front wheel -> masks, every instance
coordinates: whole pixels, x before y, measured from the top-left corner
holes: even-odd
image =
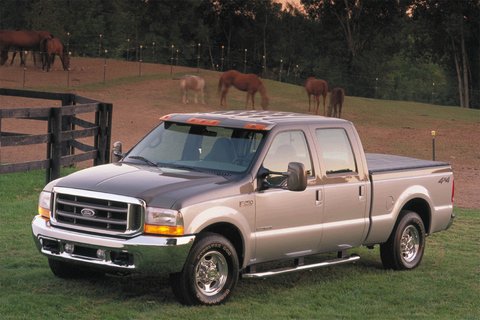
[[[399,270],[412,269],[417,267],[420,263],[423,257],[425,245],[425,240],[426,234],[424,225],[422,220],[417,213],[410,211],[402,211],[393,231],[386,243],[381,244],[380,251],[382,263],[385,268]]]
[[[212,233],[206,233],[198,238],[196,242],[193,246],[182,271],[171,275],[171,283],[173,291],[175,295],[181,303],[188,305],[214,305],[222,303],[229,297],[238,280],[239,267],[237,254],[233,245],[225,237]]]

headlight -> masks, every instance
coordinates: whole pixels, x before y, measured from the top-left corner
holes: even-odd
[[[147,207],[145,223],[144,228],[144,232],[150,234],[158,234],[176,236],[184,234],[183,217],[179,211],[175,210],[166,209],[151,207]]]
[[[51,205],[50,207],[51,201],[51,192],[43,191],[40,194],[38,204],[38,214],[43,218],[47,220],[51,219],[50,218],[51,212]]]

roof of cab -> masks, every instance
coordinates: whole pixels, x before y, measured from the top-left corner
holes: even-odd
[[[159,120],[174,122],[196,124],[210,126],[235,127],[256,130],[270,130],[278,124],[293,124],[298,123],[307,124],[320,123],[343,124],[348,121],[342,119],[332,118],[314,115],[289,112],[275,111],[262,111],[230,110],[228,111],[218,111],[198,113],[176,113],[163,116]]]

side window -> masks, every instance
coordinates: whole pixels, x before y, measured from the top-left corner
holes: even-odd
[[[325,169],[327,174],[357,172],[357,168],[356,163],[350,142],[344,129],[316,129],[316,137],[320,147],[320,155],[326,168]]]
[[[273,141],[263,162],[263,166],[271,171],[284,172],[288,171],[288,162],[300,162],[304,164],[309,176],[313,175],[311,158],[305,137],[302,131],[288,131],[277,134]],[[273,178],[273,176],[268,179],[270,183],[278,183],[278,176]]]

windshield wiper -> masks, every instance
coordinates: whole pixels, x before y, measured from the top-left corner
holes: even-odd
[[[142,156],[138,156],[132,155],[134,156],[128,156],[128,158],[139,160],[140,160],[150,165],[151,166],[153,166],[157,167],[157,164],[146,158]]]

